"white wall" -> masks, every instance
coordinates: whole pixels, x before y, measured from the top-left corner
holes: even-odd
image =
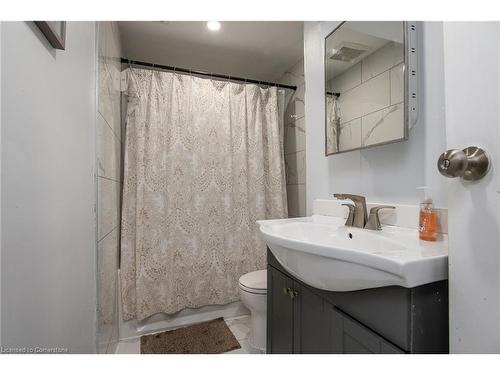
[[[418,204],[421,197],[415,187],[425,185],[430,186],[432,195],[437,206],[446,207],[445,181],[439,174],[436,167],[437,156],[446,148],[445,134],[443,63],[443,41],[442,22],[428,22],[420,23],[422,33],[419,41],[420,99],[420,114],[417,124],[410,130],[409,141],[325,157],[324,152],[324,104],[324,39],[340,22],[306,22],[304,27],[305,51],[305,70],[306,92],[305,98],[306,138],[307,213],[311,214],[313,200],[317,198],[328,198],[330,193],[345,192],[365,195],[370,201],[406,204]]]
[[[2,109],[1,148],[2,152],[1,169],[2,267],[1,271],[2,343],[3,347],[52,347],[67,348],[71,352],[95,353],[96,318],[95,225],[94,203],[96,194],[94,178],[95,152],[95,76],[96,72],[95,27],[94,22],[68,22],[67,28],[66,51],[57,51],[51,48],[36,27],[30,22],[3,22],[1,38],[1,103]]]
[[[306,129],[306,182],[307,186],[306,195],[306,212],[308,215],[312,214],[312,204],[315,198],[327,198],[329,194],[328,160],[325,156],[325,152],[324,148],[325,138],[324,124],[325,118],[325,92],[323,52],[324,48],[324,39],[328,33],[325,34],[325,30],[332,30],[341,22],[304,22],[304,59],[305,81],[306,86],[305,95],[305,118],[308,125],[308,129]]]

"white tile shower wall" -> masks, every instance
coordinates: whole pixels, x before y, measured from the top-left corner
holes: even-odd
[[[119,334],[118,303],[118,269],[120,226],[120,209],[122,178],[121,173],[121,119],[120,96],[121,47],[118,26],[116,22],[98,22],[98,98],[96,151],[97,155],[98,227],[97,245],[98,253],[97,261],[98,275],[98,306],[97,310],[98,328],[98,353],[114,353],[117,345]]]
[[[304,99],[305,93],[304,70],[304,62],[302,58],[288,70],[284,74],[278,81],[279,83],[298,86],[296,92],[287,91],[285,115],[285,158],[287,185],[288,213],[290,217],[305,216],[305,191],[306,187],[305,182],[305,111]]]
[[[371,145],[389,139],[395,139],[404,137],[403,130],[400,125],[403,119],[403,113],[401,105],[403,101],[403,63],[404,53],[401,43],[390,42],[385,45],[343,73],[328,82],[329,90],[341,93],[339,98],[340,118],[341,127],[339,145],[340,151]]]

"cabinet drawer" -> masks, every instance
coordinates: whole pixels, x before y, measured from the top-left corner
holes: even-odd
[[[336,308],[332,309],[332,322],[331,326],[332,334],[332,350],[334,353],[355,354],[367,354],[371,353],[382,354],[405,354],[405,352],[380,336],[368,328],[351,318]]]

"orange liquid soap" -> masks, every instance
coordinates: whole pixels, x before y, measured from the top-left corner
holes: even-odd
[[[420,204],[419,225],[419,238],[423,240],[430,241],[437,241],[437,228],[438,224],[437,220],[437,216],[434,208],[432,199],[428,197],[427,192],[427,187],[423,186],[416,189],[421,189],[424,193],[424,197]]]
[[[427,210],[420,210],[419,227],[419,238],[423,240],[430,241],[436,241],[437,237],[437,219],[436,214],[433,209]]]

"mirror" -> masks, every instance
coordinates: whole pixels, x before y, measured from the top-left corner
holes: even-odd
[[[408,90],[409,86],[408,73],[409,53],[416,53],[415,45],[408,51],[407,27],[414,31],[417,25],[404,22],[354,22],[349,21],[341,24],[325,38],[325,49],[326,127],[326,155],[334,154],[406,140],[408,136],[409,124],[408,103],[409,105]],[[409,95],[416,101],[416,89]],[[416,68],[411,68],[414,78],[416,75]],[[411,103],[414,112],[417,108],[415,103]]]

